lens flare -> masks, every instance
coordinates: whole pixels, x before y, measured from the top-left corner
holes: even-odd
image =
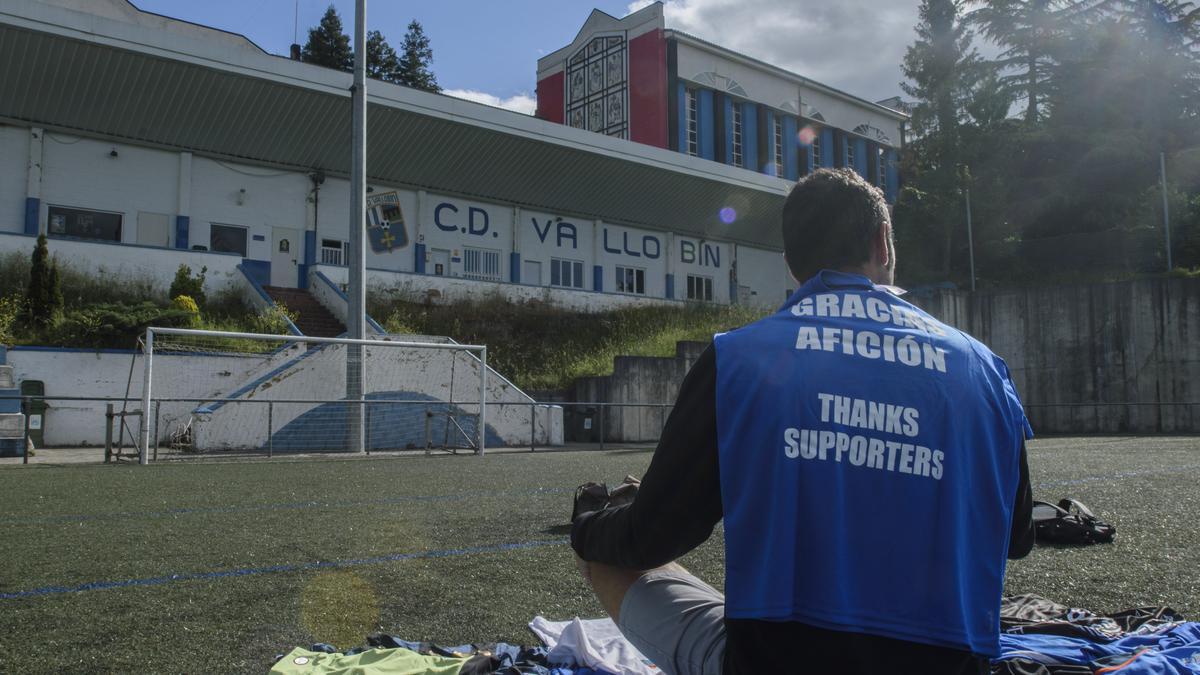
[[[798,132],[797,137],[800,143],[804,145],[811,145],[816,137],[816,132],[812,127],[806,126]]]
[[[737,213],[735,209],[729,206],[722,208],[719,212],[719,216],[721,221],[726,224],[731,224],[737,219]]]

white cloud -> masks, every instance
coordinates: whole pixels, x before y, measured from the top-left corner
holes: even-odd
[[[664,11],[667,27],[685,32],[869,100],[879,100],[900,94],[899,83],[903,78],[900,67],[906,47],[913,41],[918,7],[916,0],[753,0],[665,0]],[[630,13],[651,4],[651,0],[637,0],[627,5]]]
[[[502,98],[495,95],[480,91],[463,89],[449,89],[442,92],[447,95],[464,99],[529,115],[533,115],[536,109],[536,99],[526,93],[522,93],[506,98]]]

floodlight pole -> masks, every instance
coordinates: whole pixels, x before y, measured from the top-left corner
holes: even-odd
[[[1160,152],[1160,173],[1162,200],[1163,218],[1166,241],[1166,261],[1168,274],[1173,269],[1169,211],[1166,171],[1165,164],[1165,152]]]
[[[142,396],[142,413],[140,417],[139,450],[139,465],[148,465],[148,451],[150,440],[150,421],[148,412],[150,408],[153,364],[154,332],[152,328],[147,328],[144,344],[144,380]],[[124,417],[121,418],[121,433],[125,434]]]
[[[350,339],[363,339],[365,335],[365,247],[366,199],[366,116],[367,109],[366,88],[366,0],[356,0],[354,36],[354,64],[352,98],[352,147],[350,237],[347,328]],[[350,450],[357,452],[365,452],[363,395],[364,391],[363,346],[355,343],[347,348],[347,390]]]

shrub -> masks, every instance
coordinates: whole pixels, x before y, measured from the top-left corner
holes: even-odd
[[[4,297],[0,297],[0,345],[10,345],[14,343],[16,338],[15,331],[17,318],[22,314],[24,308],[21,297],[14,295]]]
[[[192,327],[200,327],[202,322],[199,309],[195,301],[190,297],[186,295],[180,295],[174,297],[172,301],[172,308],[179,310],[184,311],[191,315],[191,319],[190,323]]]
[[[177,270],[174,280],[170,286],[168,296],[172,299],[182,295],[187,296],[194,300],[199,309],[204,309],[207,299],[204,290],[204,285],[207,268],[203,266],[197,276],[192,276],[191,268],[185,264],[181,264]]]
[[[281,304],[275,304],[263,310],[249,320],[249,332],[265,334],[284,335],[289,334],[289,320],[293,323],[299,318],[299,314],[290,311]]]
[[[37,328],[44,328],[51,325],[60,317],[63,306],[63,297],[57,264],[50,261],[45,235],[39,235],[32,256],[27,289],[26,317],[29,324]]]
[[[169,327],[191,327],[194,315],[190,312],[174,308],[163,308],[148,301],[137,304],[103,304],[67,312],[61,321],[45,332],[45,342],[50,345],[95,348],[134,348],[148,326]]]

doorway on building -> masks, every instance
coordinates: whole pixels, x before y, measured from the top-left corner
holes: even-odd
[[[535,285],[542,285],[542,280],[541,271],[542,265],[541,261],[529,260],[524,261],[521,280],[523,283]]]
[[[299,234],[297,229],[276,226],[272,228],[272,245],[270,282],[271,286],[293,288],[299,285],[298,272]]]
[[[428,269],[431,274],[437,276],[449,276],[450,251],[442,249],[430,249],[430,264]]]

